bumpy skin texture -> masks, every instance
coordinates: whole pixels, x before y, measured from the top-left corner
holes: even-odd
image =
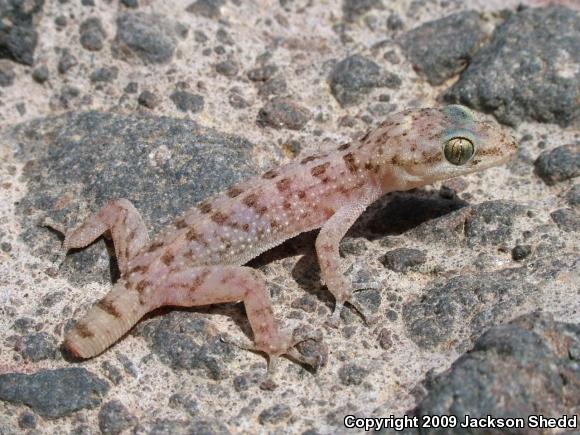
[[[88,359],[102,352],[133,326],[144,314],[163,305],[194,306],[243,300],[254,335],[254,348],[269,355],[271,361],[283,353],[299,357],[293,346],[313,335],[294,335],[278,328],[264,281],[259,271],[242,265],[261,253],[300,233],[322,227],[315,244],[323,280],[337,301],[332,320],[336,322],[344,302],[352,303],[352,288],[343,275],[338,247],[343,236],[367,206],[387,192],[405,190],[480,170],[503,163],[515,153],[517,146],[513,138],[497,126],[462,106],[454,105],[441,108],[408,110],[394,115],[359,140],[341,145],[333,152],[305,157],[234,186],[186,211],[151,242],[139,213],[129,201],[122,199],[111,201],[77,228],[65,232],[64,250],[84,247],[107,231],[111,233],[122,276],[110,292],[89,311],[66,336],[65,345],[73,354]]]

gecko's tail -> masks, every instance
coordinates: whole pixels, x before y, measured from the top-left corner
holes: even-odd
[[[117,283],[107,295],[93,306],[87,314],[67,333],[63,346],[74,356],[84,358],[90,358],[99,354],[104,351],[128,331],[148,310],[139,302],[139,293],[135,290],[127,289],[122,283]]]

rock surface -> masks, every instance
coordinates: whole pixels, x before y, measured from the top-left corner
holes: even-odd
[[[444,18],[427,23],[411,30],[403,35],[399,41],[406,55],[412,63],[416,71],[425,76],[430,84],[439,85],[463,70],[483,43],[486,37],[479,14],[475,11],[467,11],[450,15]]]
[[[476,54],[458,82],[449,89],[445,95],[447,101],[460,102],[493,114],[502,122],[512,125],[517,125],[524,121],[534,121],[554,123],[564,126],[580,124],[580,109],[578,102],[580,95],[580,13],[561,6],[551,6],[544,8],[528,8],[513,14],[495,30],[490,42]]]
[[[103,396],[108,392],[109,388],[107,383],[83,368],[73,367],[64,369],[48,370],[42,370],[29,375],[18,373],[6,373],[0,375],[0,399],[13,403],[24,404],[42,416],[48,418],[56,418],[65,416],[81,409],[92,409],[99,405]]]
[[[547,418],[560,418],[567,413],[570,418],[577,413],[580,402],[580,325],[555,321],[549,316],[535,313],[520,317],[507,324],[492,328],[478,339],[472,349],[456,361],[448,371],[430,380],[427,386],[427,394],[414,411],[416,416],[433,415],[454,415],[462,422],[466,415],[480,418],[489,415],[500,418],[519,416],[526,417],[540,414]]]

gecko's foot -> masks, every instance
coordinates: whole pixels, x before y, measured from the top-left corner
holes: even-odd
[[[299,327],[294,329],[285,346],[285,349],[275,353],[266,352],[268,355],[268,367],[266,377],[260,386],[261,389],[270,390],[274,389],[278,386],[275,381],[277,371],[279,366],[280,356],[285,355],[296,362],[310,367],[316,371],[325,364],[326,360],[321,354],[315,355],[306,355],[300,352],[296,347],[310,340],[318,342],[322,342],[322,332],[317,330],[313,331],[303,327]],[[281,334],[288,336],[291,334],[285,333]]]
[[[65,236],[66,241],[66,228],[63,224],[59,223],[48,217],[44,217],[46,218],[40,223],[40,226],[49,228]],[[64,240],[61,248],[57,254],[55,261],[56,268],[60,270],[60,268],[64,262],[68,250],[65,247]]]
[[[279,365],[279,360],[282,355],[286,355],[296,362],[312,367],[315,371],[325,364],[325,358],[320,355],[304,355],[295,347],[309,340],[318,341],[322,341],[322,331],[305,330],[304,328],[295,328],[292,333],[287,332],[281,332],[278,341],[278,345],[266,345],[258,346],[248,340],[221,336],[221,340],[242,349],[267,354],[268,358],[268,366],[266,378],[261,384],[261,388],[269,390],[276,388],[277,385],[275,381],[277,369]]]
[[[344,308],[344,304],[347,303],[353,307],[361,316],[367,326],[369,326],[377,322],[379,318],[378,315],[373,314],[372,312],[353,297],[352,293],[345,301],[336,300],[334,311],[330,317],[326,322],[327,325],[333,328],[337,328],[340,322],[340,316]],[[373,286],[374,287],[365,287],[354,289],[353,292],[377,288]]]

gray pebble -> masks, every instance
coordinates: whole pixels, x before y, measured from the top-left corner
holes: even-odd
[[[558,182],[577,177],[580,173],[580,145],[563,145],[552,150],[541,153],[534,163],[535,172],[547,185],[552,185]]]
[[[98,420],[99,428],[104,435],[114,435],[119,434],[123,431],[129,429],[137,423],[136,417],[130,413],[126,407],[119,400],[112,400],[102,405],[102,406],[98,414]]]
[[[80,26],[80,43],[86,50],[93,51],[100,51],[104,46],[104,41],[106,34],[100,19],[96,17],[92,17],[83,21]]]
[[[204,100],[203,96],[191,93],[186,91],[180,90],[175,90],[170,96],[170,98],[176,106],[179,111],[186,112],[197,113],[202,111],[204,107]]]
[[[265,106],[261,108],[258,114],[257,120],[260,126],[269,126],[275,128],[285,128],[293,130],[301,130],[311,118],[311,114],[308,110],[292,100],[286,98],[276,97],[268,102]]]

